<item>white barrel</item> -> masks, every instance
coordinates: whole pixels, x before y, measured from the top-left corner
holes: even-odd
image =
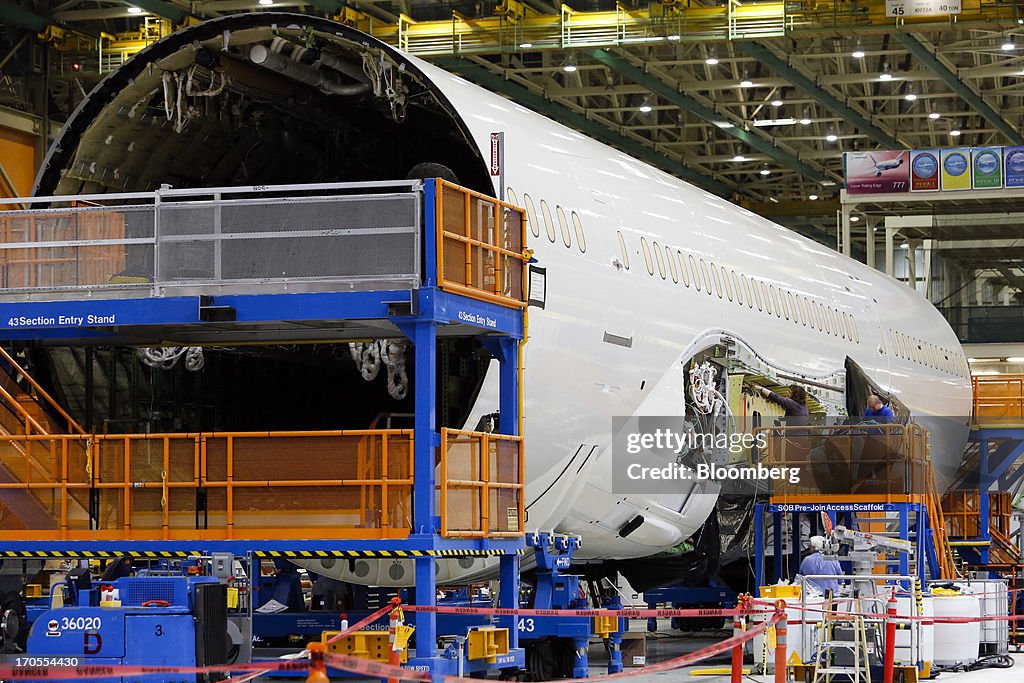
[[[973,580],[961,586],[961,592],[974,595],[980,600],[981,617],[1007,617],[1009,605],[1008,587],[1005,580],[989,579],[991,580]],[[1008,652],[1009,638],[1009,622],[1003,619],[994,619],[981,622],[980,629],[980,653],[985,654],[1004,654]]]
[[[895,661],[897,665],[913,666],[923,663],[932,663],[934,659],[934,625],[931,620],[934,615],[934,598],[930,595],[924,595],[919,608],[914,596],[897,596],[897,616],[922,616],[926,619],[913,619],[907,626],[901,625],[896,631]]]
[[[805,605],[809,610],[800,610],[800,598],[786,598],[787,608],[787,662],[795,652],[803,663],[811,661],[816,654],[818,626],[822,618],[824,599],[819,596],[806,597]],[[754,664],[761,664],[765,658],[765,640],[763,635],[751,639]],[[767,670],[771,672],[774,668],[774,651],[769,649],[767,655]],[[769,615],[763,614],[752,617],[751,621],[755,625],[766,620]]]
[[[978,659],[980,638],[980,623],[976,621],[968,623],[940,623],[941,617],[961,617],[980,618],[980,602],[976,596],[966,595],[951,596],[936,594],[933,601],[936,622],[934,628],[934,663],[940,666],[950,666],[972,662]]]

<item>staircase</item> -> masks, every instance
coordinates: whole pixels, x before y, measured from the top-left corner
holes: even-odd
[[[88,493],[81,490],[71,490],[68,498],[70,510],[62,510],[59,482],[65,467],[68,480],[85,483],[88,479],[87,441],[47,440],[46,436],[67,435],[85,435],[84,431],[17,362],[6,350],[0,349],[0,483],[7,485],[0,490],[0,521],[5,529],[50,530],[58,528],[68,516],[80,519],[88,518]],[[67,443],[67,455],[61,451]]]

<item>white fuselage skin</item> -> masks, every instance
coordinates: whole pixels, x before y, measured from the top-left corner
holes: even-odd
[[[527,234],[539,265],[547,269],[546,307],[529,309],[529,342],[525,345],[523,430],[526,442],[527,529],[580,534],[585,541],[579,559],[644,557],[681,543],[699,528],[715,505],[714,489],[688,499],[680,512],[658,503],[659,496],[616,495],[610,488],[612,416],[684,414],[683,365],[708,336],[721,331],[746,343],[782,373],[822,378],[842,370],[849,355],[878,385],[898,398],[916,415],[968,416],[971,408],[969,372],[954,333],[932,305],[912,289],[875,270],[429,64],[410,57],[450,101],[487,159],[491,132],[504,131],[506,185],[520,206],[533,201],[537,222]],[[640,239],[684,254],[774,286],[855,317],[859,342],[810,327],[729,297],[674,281],[668,262],[662,277],[656,260],[649,274]],[[893,330],[943,349],[948,358],[919,363],[893,350]],[[959,465],[965,432],[931,442],[934,461]],[[497,408],[497,368],[492,368],[468,423]],[[639,513],[646,521],[625,539],[618,536],[620,528]],[[565,245],[555,205],[564,208],[572,247]],[[570,213],[578,214],[585,234],[585,251],[580,250]],[[539,201],[549,205],[555,240],[550,241]],[[630,262],[626,269],[616,232],[622,232]],[[631,346],[605,342],[606,333],[631,340]]]

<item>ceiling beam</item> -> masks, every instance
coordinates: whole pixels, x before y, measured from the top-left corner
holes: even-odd
[[[6,24],[10,24],[21,28],[33,31],[40,32],[53,22],[48,19],[18,5],[6,0],[0,0],[0,21]]]
[[[1017,145],[1024,144],[1024,139],[1017,130],[1004,120],[1002,116],[961,80],[958,75],[948,68],[934,53],[915,37],[908,33],[896,33],[896,38],[919,62],[923,64],[939,77],[954,92],[999,131],[1003,133],[1010,142]]]
[[[588,53],[596,60],[616,73],[644,86],[667,101],[689,112],[710,123],[728,122],[731,127],[720,127],[723,133],[730,135],[768,156],[777,162],[817,182],[832,180],[825,174],[805,164],[797,157],[777,147],[773,143],[738,126],[733,125],[725,116],[708,107],[692,97],[679,92],[676,88],[658,78],[648,74],[625,58],[602,49],[594,49]]]
[[[904,147],[896,138],[872,123],[868,118],[842,101],[778,56],[766,46],[755,42],[734,42],[737,49],[770,68],[795,86],[799,88],[821,105],[853,124],[881,146],[893,149]]]
[[[564,107],[552,102],[522,86],[509,81],[481,66],[457,58],[440,58],[432,61],[440,67],[458,74],[490,90],[507,96],[516,102],[605,143],[617,148],[664,171],[700,186],[727,199],[736,193],[736,188],[700,173],[657,152],[623,136],[604,126]]]
[[[169,19],[176,24],[182,24],[189,14],[186,10],[163,0],[130,0],[132,4],[153,14],[159,16]]]

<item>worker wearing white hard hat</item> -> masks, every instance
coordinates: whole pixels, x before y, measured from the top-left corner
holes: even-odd
[[[825,542],[824,537],[816,535],[810,538],[811,552],[802,561],[800,565],[800,572],[804,577],[815,575],[843,575],[841,564],[836,560],[827,560],[822,553]],[[807,579],[807,581],[824,593],[831,589],[835,593],[839,592],[840,585],[838,579],[828,578]]]

